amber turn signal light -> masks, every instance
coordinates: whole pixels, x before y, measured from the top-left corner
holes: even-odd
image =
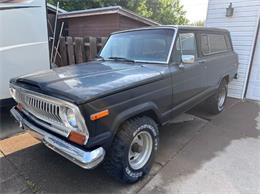
[[[68,138],[69,138],[69,140],[75,143],[82,145],[84,144],[86,140],[86,136],[82,134],[75,131],[71,131]]]
[[[100,112],[99,112],[91,115],[90,118],[93,122],[94,121],[107,116],[109,115],[109,110],[105,110]]]

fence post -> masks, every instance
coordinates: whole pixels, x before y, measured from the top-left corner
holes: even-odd
[[[61,57],[62,65],[63,66],[69,65],[68,64],[67,55],[66,42],[65,37],[61,37],[60,40],[60,49],[59,47]]]
[[[81,37],[76,37],[74,38],[75,44],[75,58],[76,64],[82,63],[86,60],[83,59],[83,51],[84,47],[83,42],[83,38]]]
[[[69,36],[67,37],[61,37],[60,40],[60,45],[59,49],[61,60],[61,66],[64,66],[74,64],[82,63],[94,59],[97,54],[97,52],[103,46],[107,39],[106,37],[97,38],[93,37],[76,37],[74,38]]]
[[[89,51],[90,51],[89,54],[89,59],[91,59],[95,58],[95,57],[97,54],[97,39],[94,37],[89,37],[89,46],[90,44]]]
[[[74,64],[75,64],[75,59],[74,52],[73,41],[72,37],[67,37],[67,46],[68,56],[68,60],[69,64],[68,62],[69,65]]]
[[[101,37],[101,47],[103,47],[107,40],[107,37]]]

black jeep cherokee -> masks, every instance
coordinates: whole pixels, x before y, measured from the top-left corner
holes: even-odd
[[[205,100],[208,110],[213,113],[218,113],[223,110],[227,94],[227,85],[236,76],[238,63],[237,56],[233,50],[229,32],[225,30],[206,28],[171,26],[152,27],[112,33],[96,60],[92,62],[64,67],[16,78],[10,81],[10,92],[12,96],[18,103],[11,111],[21,126],[28,128],[32,135],[41,140],[46,146],[80,166],[87,169],[93,168],[104,160],[103,164],[108,173],[119,180],[127,182],[135,182],[148,173],[152,165],[154,156],[159,146],[159,132],[158,127],[164,125],[178,115],[190,109]]]

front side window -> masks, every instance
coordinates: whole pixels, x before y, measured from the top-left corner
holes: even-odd
[[[177,63],[181,63],[181,56],[184,55],[193,55],[196,57],[197,52],[196,49],[196,43],[195,34],[193,33],[179,33],[179,35],[177,38],[174,50],[173,53],[173,57],[172,55],[173,62]]]
[[[154,29],[152,30],[141,30],[126,32],[119,33],[111,35],[106,44],[102,50],[100,56],[105,59],[120,58],[143,62],[147,61],[151,62],[160,63],[160,62],[167,63],[168,55],[169,55],[172,42],[174,34],[174,29]]]

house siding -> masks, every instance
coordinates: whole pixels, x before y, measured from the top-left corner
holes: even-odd
[[[120,30],[119,25],[119,15],[117,14],[107,14],[105,15],[92,16],[84,17],[78,17],[67,19],[68,25],[68,35],[74,37],[84,37],[88,36],[99,37],[105,37],[109,35],[110,33],[115,31]]]
[[[132,19],[124,16],[120,16],[119,24],[120,30],[123,30],[137,28],[144,27],[148,26],[148,25],[138,21]]]
[[[239,56],[238,79],[234,79],[229,86],[229,96],[239,98],[243,98],[249,67],[253,47],[255,39],[256,27],[258,22],[260,7],[260,0],[233,0],[232,2],[234,9],[234,13],[232,17],[226,17],[226,9],[229,5],[230,1],[228,0],[209,0],[208,7],[208,11],[207,15],[206,26],[211,27],[215,27],[224,28],[230,31],[234,49]]]
[[[83,37],[87,36],[100,37],[106,37],[110,35],[110,33],[117,31],[129,29],[148,26],[148,24],[133,19],[125,16],[123,16],[117,13],[112,13],[114,14],[106,14],[91,16],[74,17],[66,19],[61,19],[61,21],[65,21],[66,25],[67,23],[67,27],[65,30],[67,35],[74,37]]]

